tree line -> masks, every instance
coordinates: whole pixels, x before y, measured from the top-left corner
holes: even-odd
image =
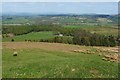
[[[58,36],[54,38],[52,42],[68,43],[71,44],[83,45],[88,46],[107,46],[111,47],[120,45],[120,39],[119,41],[120,37],[118,37],[120,36],[116,37],[112,35],[109,35],[109,36],[97,34],[95,33],[93,34],[87,31],[80,29],[73,29],[71,30],[70,28],[69,30],[65,30],[66,32],[63,31],[63,34],[67,36],[72,36],[67,38],[68,39],[62,39],[63,37]],[[51,40],[42,40],[46,42],[51,42]]]
[[[32,32],[46,31],[51,31],[56,30],[61,27],[61,25],[53,24],[43,24],[39,25],[18,25],[20,26],[16,25],[8,25],[10,26],[6,25],[3,25],[2,28],[2,33],[5,34],[11,33],[15,35],[21,35],[26,34]]]
[[[29,25],[17,26],[3,26],[3,34],[12,33],[15,35],[21,35],[26,34],[32,32],[47,31],[52,31],[55,33],[53,34],[57,36],[56,37],[49,39],[34,40],[32,41],[34,42],[49,42],[62,43],[75,44],[79,45],[92,46],[112,46],[110,47],[120,45],[120,36],[114,37],[116,36],[110,35],[102,35],[94,33],[90,33],[89,31],[85,31],[85,30],[78,28],[80,29],[76,28],[69,28],[63,27],[60,25],[46,24],[42,24],[40,25],[31,25],[27,26]],[[61,34],[64,36],[59,36],[59,34]],[[31,41],[33,40],[25,40],[26,41]],[[12,39],[11,41],[16,41]]]

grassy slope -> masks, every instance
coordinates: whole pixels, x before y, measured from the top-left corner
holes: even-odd
[[[73,45],[53,43],[3,43],[3,78],[17,77],[20,78],[26,77],[28,78],[32,77],[39,78],[51,78],[55,77],[60,78],[58,77],[69,78],[86,78],[84,77],[89,78],[94,77],[98,78],[99,77],[104,78],[108,78],[117,77],[118,69],[117,63],[109,62],[101,60],[102,56],[98,56],[98,52],[95,53],[97,54],[90,54],[78,53],[72,52],[72,49],[78,49],[78,47],[77,45]],[[79,49],[89,49],[92,51],[96,51],[96,49],[92,47],[79,46]],[[14,47],[16,48],[18,52],[18,56],[17,57],[13,57],[12,55],[13,51],[12,48]],[[12,45],[11,47],[9,46]]]
[[[46,32],[48,31],[44,32],[33,32],[28,34],[17,36],[15,36],[11,38],[12,37],[3,38],[3,42],[6,41],[11,41],[11,39],[14,39],[16,41],[25,41],[25,39],[29,40],[27,39],[33,40],[37,40],[44,39],[53,38],[54,36],[52,32]]]

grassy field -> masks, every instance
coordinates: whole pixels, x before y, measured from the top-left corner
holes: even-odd
[[[94,26],[88,26],[82,25],[84,26],[66,26],[64,27],[73,28],[81,28],[87,31],[90,31],[92,33],[97,33],[103,35],[111,35],[118,36],[118,28],[116,27],[108,26],[110,27],[106,27],[102,26],[104,27]]]
[[[111,54],[115,54],[115,52],[111,50],[116,50],[116,47],[93,47],[73,45],[65,44],[53,43],[29,42],[3,42],[3,51],[2,55],[3,63],[3,72],[2,74],[3,78],[114,78],[118,77],[118,63],[114,62],[110,62],[102,60],[103,56],[98,56],[99,53]],[[94,54],[88,54],[85,52],[74,52],[74,50],[89,50],[89,51]],[[13,52],[14,47],[18,53],[18,56],[13,56]],[[101,50],[101,52],[98,52],[98,50]]]
[[[10,39],[14,39],[16,41],[25,41],[25,38],[27,40],[31,39],[29,40],[34,40],[47,39],[55,37],[54,36],[52,32],[48,31],[43,31],[45,32],[34,32],[23,35],[16,36],[12,37],[9,37],[3,38],[3,42],[6,41],[4,42],[8,41],[8,42],[12,40]]]

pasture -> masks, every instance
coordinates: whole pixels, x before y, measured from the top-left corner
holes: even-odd
[[[98,54],[100,53],[107,54],[115,54],[117,49],[119,48],[115,47],[98,47],[82,46],[65,44],[55,43],[51,43],[33,42],[3,42],[3,50],[2,54],[3,68],[3,72],[2,74],[3,78],[117,78],[118,76],[118,63],[116,62],[111,62],[102,60],[102,59],[104,55],[99,56]],[[16,49],[17,53],[18,51],[18,56],[13,56],[14,49]],[[88,53],[83,51],[87,50],[91,52],[93,54],[86,54]],[[81,50],[84,52],[76,52],[73,50]]]
[[[117,44],[113,42],[116,41],[116,36],[118,36],[118,27],[116,27],[117,22],[117,18],[114,16],[110,16],[106,18],[106,16],[105,15],[100,18],[100,16],[81,16],[83,15],[76,16],[70,15],[66,16],[64,15],[60,16],[56,15],[36,16],[33,15],[29,16],[17,16],[3,16],[3,20],[2,24],[4,25],[3,28],[3,32],[2,36],[4,37],[2,40],[2,61],[3,65],[2,66],[2,77],[5,78],[117,78],[118,76],[118,49]],[[107,46],[113,45],[116,47],[105,47],[106,45],[107,43]],[[9,24],[19,24],[22,26],[13,25],[15,26]],[[115,36],[115,38],[110,36],[110,38],[109,35],[111,35]],[[53,42],[51,43],[45,43],[49,41]],[[13,56],[14,54],[15,52],[17,56]],[[97,33],[97,36],[92,34]],[[40,42],[41,39],[43,39],[43,43],[42,41]],[[10,37],[9,34],[13,34]],[[103,35],[103,38],[101,38],[101,35]],[[87,43],[87,46],[82,46],[82,45],[86,45]],[[55,34],[55,32],[57,36],[58,35],[56,38]],[[58,36],[61,34],[63,36]],[[112,19],[115,17],[115,20]],[[73,28],[77,28],[78,29],[73,29]],[[98,43],[100,44],[96,44],[96,42]],[[81,45],[81,43],[85,43],[83,44]],[[13,41],[11,40],[14,39]],[[104,43],[105,45],[102,44]]]
[[[44,31],[42,32],[32,32],[27,34],[16,36],[11,37],[7,37],[3,38],[3,42],[9,42],[13,39],[16,41],[23,41],[31,39],[29,40],[35,40],[46,39],[53,38],[54,37],[53,32],[49,31]]]

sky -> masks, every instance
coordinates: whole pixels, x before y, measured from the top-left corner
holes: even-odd
[[[120,0],[1,0],[4,2],[116,2],[120,1]]]
[[[2,5],[2,12],[5,13],[26,13],[41,14],[70,14],[68,13],[77,14],[117,14],[118,12],[118,3],[116,2],[3,2]]]

